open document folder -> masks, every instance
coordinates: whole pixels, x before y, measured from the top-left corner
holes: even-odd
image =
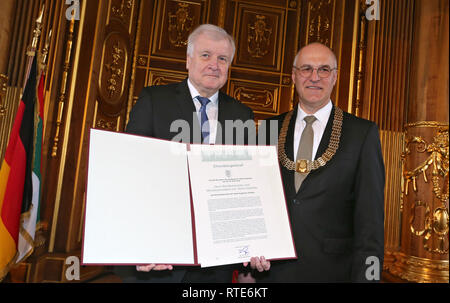
[[[264,256],[269,260],[296,258],[275,146],[192,145],[126,134],[91,129],[90,137],[87,191],[82,260],[82,264],[148,264],[199,265],[203,267],[246,262],[253,256]]]

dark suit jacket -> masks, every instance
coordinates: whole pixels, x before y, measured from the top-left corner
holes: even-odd
[[[135,105],[132,109],[126,132],[139,135],[170,140],[180,134],[181,130],[176,126],[173,133],[170,129],[172,122],[178,120],[184,120],[179,125],[189,125],[189,136],[177,141],[188,143],[201,143],[201,137],[200,126],[196,115],[196,111],[186,80],[179,83],[158,86],[144,87]],[[231,282],[233,266],[224,266],[201,269],[197,267],[186,267],[174,266],[173,271],[166,271],[137,272],[135,266],[116,266],[114,269],[124,282],[202,282],[206,283],[215,282]],[[230,120],[234,121],[239,120],[245,121],[254,119],[252,110],[238,101],[219,91],[218,114],[218,121],[222,126],[220,134],[218,129],[216,141],[220,143],[222,138],[225,139],[225,121]],[[249,136],[254,136],[254,131],[246,129],[243,142],[238,141],[234,135],[227,143],[247,144]],[[236,136],[236,127],[232,132]]]
[[[177,127],[186,125],[184,122],[176,123],[172,125],[173,121],[186,121],[189,126],[189,136],[183,138],[182,142],[189,143],[201,143],[201,133],[194,103],[187,84],[187,80],[181,81],[183,82],[166,85],[146,87],[141,91],[138,101],[132,109],[127,127],[126,132],[151,137],[172,140],[175,136],[180,137],[181,132],[181,128]],[[234,129],[232,138],[225,136],[226,125],[225,121],[229,120],[233,121],[240,120],[244,122],[248,120],[253,121],[254,117],[252,110],[248,107],[231,97],[219,91],[218,114],[218,123],[221,127],[216,136],[216,143],[233,144],[247,144],[249,136],[254,136],[254,131],[246,129],[245,130],[242,142],[236,138],[236,128]],[[171,132],[171,124],[173,129]]]
[[[285,193],[298,260],[274,261],[269,271],[262,274],[257,274],[257,281],[264,282],[348,282],[353,281],[366,282],[366,270],[373,273],[370,267],[373,263],[366,264],[366,257],[377,256],[380,262],[380,276],[384,257],[384,189],[385,175],[378,130],[375,123],[344,113],[341,139],[339,147],[334,157],[323,167],[309,173],[296,194],[295,190],[294,172],[288,170],[280,164]],[[316,159],[322,155],[327,148],[331,134],[335,108],[334,106],[316,154]],[[296,107],[289,124],[285,147],[287,156],[293,161],[293,145],[294,129],[298,107]],[[280,131],[286,113],[269,120],[276,120]]]

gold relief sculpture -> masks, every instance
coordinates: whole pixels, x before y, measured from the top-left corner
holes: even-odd
[[[122,0],[119,8],[118,8],[115,6],[112,7],[112,10],[113,14],[120,18],[122,18],[124,17],[127,10],[131,9],[131,8],[133,5],[133,0]]]
[[[321,0],[319,1],[313,1],[309,2],[309,11],[311,17],[308,26],[308,40],[322,43],[329,46],[331,33],[330,32],[331,24],[328,15],[331,3],[331,0]]]
[[[432,166],[432,173],[433,191],[438,199],[442,201],[442,203],[448,202],[449,196],[448,174],[449,170],[449,139],[448,126],[446,127],[439,127],[437,133],[433,138],[433,143],[429,144],[422,138],[417,136],[407,139],[406,140],[405,151],[402,155],[402,169],[403,173],[402,190],[408,196],[408,189],[409,185],[412,181],[414,191],[417,191],[416,177],[423,175],[425,183],[428,183],[427,170]],[[416,149],[417,153],[427,153],[430,155],[419,166],[410,171],[405,170],[405,157],[411,153],[409,145],[414,143],[417,144]],[[440,178],[444,179],[444,189],[440,186],[439,181]]]
[[[106,89],[109,93],[109,97],[112,98],[116,93],[116,91],[119,91],[119,95],[121,93],[119,89],[121,83],[120,78],[123,74],[123,70],[120,66],[124,65],[123,60],[124,62],[122,54],[126,51],[121,48],[118,41],[111,47],[113,48],[112,53],[112,62],[105,64],[105,69],[110,72],[110,76],[106,83],[108,84]]]
[[[256,15],[256,22],[252,25],[248,23],[248,34],[247,43],[248,41],[247,49],[252,58],[261,58],[266,55],[269,51],[270,41],[271,34],[273,29],[267,26],[266,20],[266,16],[262,15]]]
[[[187,44],[187,40],[188,36],[192,29],[193,25],[193,19],[190,15],[189,10],[189,5],[186,3],[178,3],[178,6],[176,12],[168,12],[169,20],[169,25],[168,29],[169,33],[169,40],[172,45],[176,47],[185,47]]]
[[[449,275],[449,260],[433,260],[411,256],[408,256],[400,252],[394,253],[397,262],[396,266],[390,267],[390,272],[399,277],[407,280],[422,283],[448,283]]]
[[[291,0],[289,3],[289,7],[292,8],[296,8],[297,6],[297,1]]]
[[[264,108],[271,107],[272,107],[274,100],[274,96],[272,92],[268,90],[258,90],[241,87],[238,87],[234,92],[234,97],[239,100],[244,102],[247,104],[252,104],[264,107]],[[258,102],[260,100],[264,100],[264,103]]]
[[[287,77],[283,77],[282,80],[282,84],[285,85],[289,85],[291,82],[291,77],[285,76]]]
[[[326,45],[329,45],[329,38],[324,36],[329,30],[330,26],[330,22],[328,18],[327,17],[323,17],[319,15],[320,16],[318,16],[312,20],[309,26],[309,37],[316,42],[318,42],[322,43]]]
[[[186,78],[186,74],[184,73],[175,73],[159,71],[151,71],[149,76],[149,80],[148,85],[164,85],[172,83],[179,82]]]
[[[440,254],[448,254],[449,248],[448,249],[449,217],[448,209],[449,189],[448,175],[449,169],[449,139],[448,126],[438,126],[432,123],[418,123],[414,126],[437,127],[437,133],[434,135],[432,143],[427,143],[425,139],[419,136],[413,136],[406,139],[405,150],[401,155],[403,176],[402,181],[402,192],[406,197],[408,194],[409,184],[412,183],[412,188],[414,192],[418,191],[416,179],[422,175],[425,183],[428,183],[429,177],[427,174],[431,169],[432,190],[434,195],[441,204],[431,212],[430,207],[427,203],[423,203],[418,200],[412,207],[412,213],[410,221],[411,232],[417,236],[423,237],[423,246],[428,252]],[[425,160],[421,162],[418,166],[411,170],[405,169],[406,158],[411,152],[411,144],[415,144],[415,152],[420,153],[428,154]],[[426,209],[423,229],[417,231],[412,224],[415,217],[416,207],[424,206]]]
[[[164,76],[157,76],[159,77],[155,77],[152,82],[152,85],[164,85],[172,83],[176,81],[176,80],[169,78],[168,78]]]
[[[147,64],[147,57],[145,56],[138,56],[137,62],[139,66],[144,66],[144,68]]]
[[[421,201],[417,201],[412,205],[411,209],[410,224],[410,229],[413,234],[417,236],[423,236],[425,232],[429,230],[429,226],[430,226],[429,220],[430,208],[428,204]],[[414,227],[414,223],[416,220],[416,216],[417,208],[419,208],[420,207],[424,207],[425,209],[425,223],[423,228],[419,230]]]
[[[423,237],[423,246],[428,252],[440,254],[448,254],[448,243],[449,221],[449,216],[446,208],[439,207],[431,214],[430,206],[426,203],[417,200],[411,207],[410,228],[411,232],[416,236]],[[414,224],[418,207],[425,207],[424,222],[424,226],[420,229],[415,228]],[[435,237],[432,237],[434,233]]]
[[[115,131],[117,127],[117,123],[113,121],[106,121],[102,119],[99,119],[96,124],[96,128],[107,130]]]

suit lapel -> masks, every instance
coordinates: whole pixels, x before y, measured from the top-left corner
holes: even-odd
[[[315,159],[318,159],[326,150],[329,144],[330,139],[331,135],[335,111],[335,107],[333,106],[325,129],[320,142],[318,149],[316,153]]]
[[[233,113],[230,110],[229,106],[226,105],[229,101],[227,96],[220,91],[219,90],[218,103],[218,125],[216,137],[216,144],[220,144],[225,143],[225,120],[230,119],[230,117],[233,117]],[[220,134],[219,132],[220,129]]]
[[[286,136],[285,148],[285,152],[288,158],[295,161],[294,150],[294,141],[295,125],[297,117],[298,106],[296,106],[292,115],[291,118]],[[287,195],[288,197],[292,197],[296,194],[295,189],[294,171],[289,170],[285,169],[287,176],[284,180],[286,184],[285,189],[286,187]],[[278,123],[283,123],[283,120]]]
[[[190,130],[190,143],[201,143],[200,125],[199,124],[198,119],[194,119],[196,113],[196,109],[192,99],[193,98],[190,93],[187,83],[187,79],[183,80],[185,81],[180,82],[177,88],[176,95],[176,99],[178,103],[181,114],[182,119],[188,122]]]

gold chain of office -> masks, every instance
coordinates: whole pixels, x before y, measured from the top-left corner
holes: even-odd
[[[287,131],[293,112],[292,110],[285,116],[279,136],[278,145],[279,162],[289,170],[292,170],[301,173],[309,173],[309,172],[325,165],[335,154],[339,146],[342,128],[343,116],[343,112],[340,108],[336,107],[333,121],[331,137],[326,151],[317,159],[313,161],[302,159],[298,159],[296,162],[289,159],[285,152],[285,146]]]

